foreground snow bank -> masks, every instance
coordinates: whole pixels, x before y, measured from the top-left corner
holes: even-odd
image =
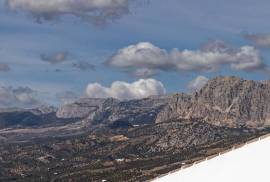
[[[259,181],[257,182],[269,181],[270,177],[269,167],[270,165],[270,137],[261,140],[244,146],[243,147],[224,154],[212,159],[195,165],[189,168],[185,169],[179,171],[157,179],[153,182],[198,182],[202,181],[209,182],[252,182]]]

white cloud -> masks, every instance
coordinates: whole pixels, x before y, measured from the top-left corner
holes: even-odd
[[[118,18],[125,14],[129,13],[129,5],[132,0],[6,0],[8,7],[13,10],[22,10],[28,12],[34,16],[36,20],[40,22],[54,19],[59,17],[63,15],[71,15],[87,20],[91,21],[98,24],[106,22],[108,20]]]
[[[112,83],[110,87],[105,87],[98,83],[92,83],[87,86],[86,93],[88,97],[95,98],[108,98],[110,97],[120,99],[131,99],[144,98],[153,95],[162,95],[166,93],[166,90],[161,82],[154,79],[141,79],[132,83],[129,83],[121,81],[116,81]]]
[[[143,69],[141,68],[156,69],[166,69],[166,68],[170,69],[173,64],[169,66],[170,60],[166,60],[170,57],[169,56],[166,50],[161,49],[152,44],[148,42],[141,42],[135,45],[131,45],[122,49],[121,49],[108,60],[108,64],[115,67],[122,68],[136,68]]]
[[[41,104],[41,103],[37,98],[36,92],[30,88],[28,87],[19,87],[15,88],[11,87],[6,87],[2,86],[4,87],[0,87],[0,107],[23,107],[30,108],[38,106],[42,105]]]
[[[231,67],[236,70],[253,71],[266,69],[266,65],[263,63],[262,62],[259,52],[254,47],[248,46],[244,46],[240,48],[239,51],[234,54],[235,60],[236,61],[231,62]]]
[[[253,42],[258,46],[263,47],[270,47],[270,34],[245,34],[244,37],[248,40],[249,40]]]
[[[154,45],[148,42],[142,42],[135,45],[131,45],[120,50],[107,60],[107,64],[110,66],[126,70],[137,73],[141,73],[141,70],[147,70],[147,73],[151,76],[158,71],[190,71],[207,72],[211,72],[219,70],[221,66],[229,65],[232,70],[253,71],[264,70],[265,66],[262,61],[259,52],[254,47],[250,46],[243,46],[239,48],[234,48],[227,45],[221,41],[214,41],[204,45],[202,49],[196,50],[188,50],[186,49],[181,51],[177,49],[174,49],[169,52]]]
[[[209,80],[209,79],[203,76],[199,76],[197,77],[188,84],[188,88],[192,91],[197,91],[201,89]]]

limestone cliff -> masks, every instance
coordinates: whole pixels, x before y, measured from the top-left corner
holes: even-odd
[[[258,127],[270,126],[270,83],[267,81],[261,82],[241,79],[237,77],[218,77],[211,80],[198,92],[191,95],[179,94],[174,95],[167,106],[158,114],[156,121],[157,123],[174,118],[199,118],[209,123],[220,126],[241,127],[241,126]]]

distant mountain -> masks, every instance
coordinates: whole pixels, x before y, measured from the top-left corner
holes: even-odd
[[[116,121],[124,121],[134,125],[138,125],[164,122],[170,119],[199,119],[214,125],[230,127],[268,127],[270,124],[270,81],[258,81],[246,80],[233,76],[231,77],[217,77],[211,80],[199,91],[191,94],[180,93],[169,96],[158,96],[142,99],[123,101],[111,98],[107,99],[90,99],[92,98],[81,99],[73,103],[62,106],[57,112],[57,117],[62,118],[81,118],[93,124],[110,124]]]
[[[60,124],[65,124],[71,121],[67,119],[57,118],[56,115],[57,108],[51,107],[43,106],[38,108],[32,109],[22,109],[18,108],[2,109],[0,111],[0,129],[4,128],[21,127],[37,127],[49,125],[56,126]]]
[[[122,101],[115,99],[111,98],[105,99],[90,99],[92,98],[81,99],[73,103],[62,106],[57,112],[57,118],[80,118],[92,123],[93,125],[100,124],[111,124],[115,122],[119,122],[124,121],[131,125],[135,125],[150,124],[155,123],[156,117],[161,110],[168,104],[170,96],[154,96],[148,98],[142,99]]]
[[[218,77],[211,80],[200,90],[192,94],[179,93],[171,96],[157,96],[141,99],[121,101],[113,98],[102,99],[90,98],[83,98],[72,103],[61,106],[59,109],[52,107],[42,107],[35,109],[28,110],[15,108],[0,110],[0,127],[7,127],[14,124],[22,124],[22,126],[41,125],[49,122],[53,123],[52,120],[82,120],[92,125],[104,125],[121,126],[121,122],[124,127],[129,126],[135,126],[156,123],[164,122],[171,119],[198,119],[217,126],[236,127],[266,127],[270,126],[270,81],[256,81],[246,80],[236,77]]]

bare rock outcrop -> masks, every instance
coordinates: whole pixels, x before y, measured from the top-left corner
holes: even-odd
[[[179,118],[180,115],[188,118],[190,114],[188,113],[192,103],[192,95],[187,94],[183,93],[177,93],[170,97],[170,100],[167,106],[162,110],[161,110],[157,116],[156,121],[156,123],[160,123],[166,121],[170,119],[175,119]],[[183,118],[185,117],[180,117]]]
[[[159,114],[156,121],[157,123],[174,118],[199,118],[209,123],[220,126],[239,127],[243,126],[254,127],[263,127],[270,126],[270,85],[268,81],[263,82],[241,79],[237,77],[218,77],[209,81],[200,91],[195,93],[191,97],[184,94],[177,94],[171,99],[167,107],[162,111]]]

